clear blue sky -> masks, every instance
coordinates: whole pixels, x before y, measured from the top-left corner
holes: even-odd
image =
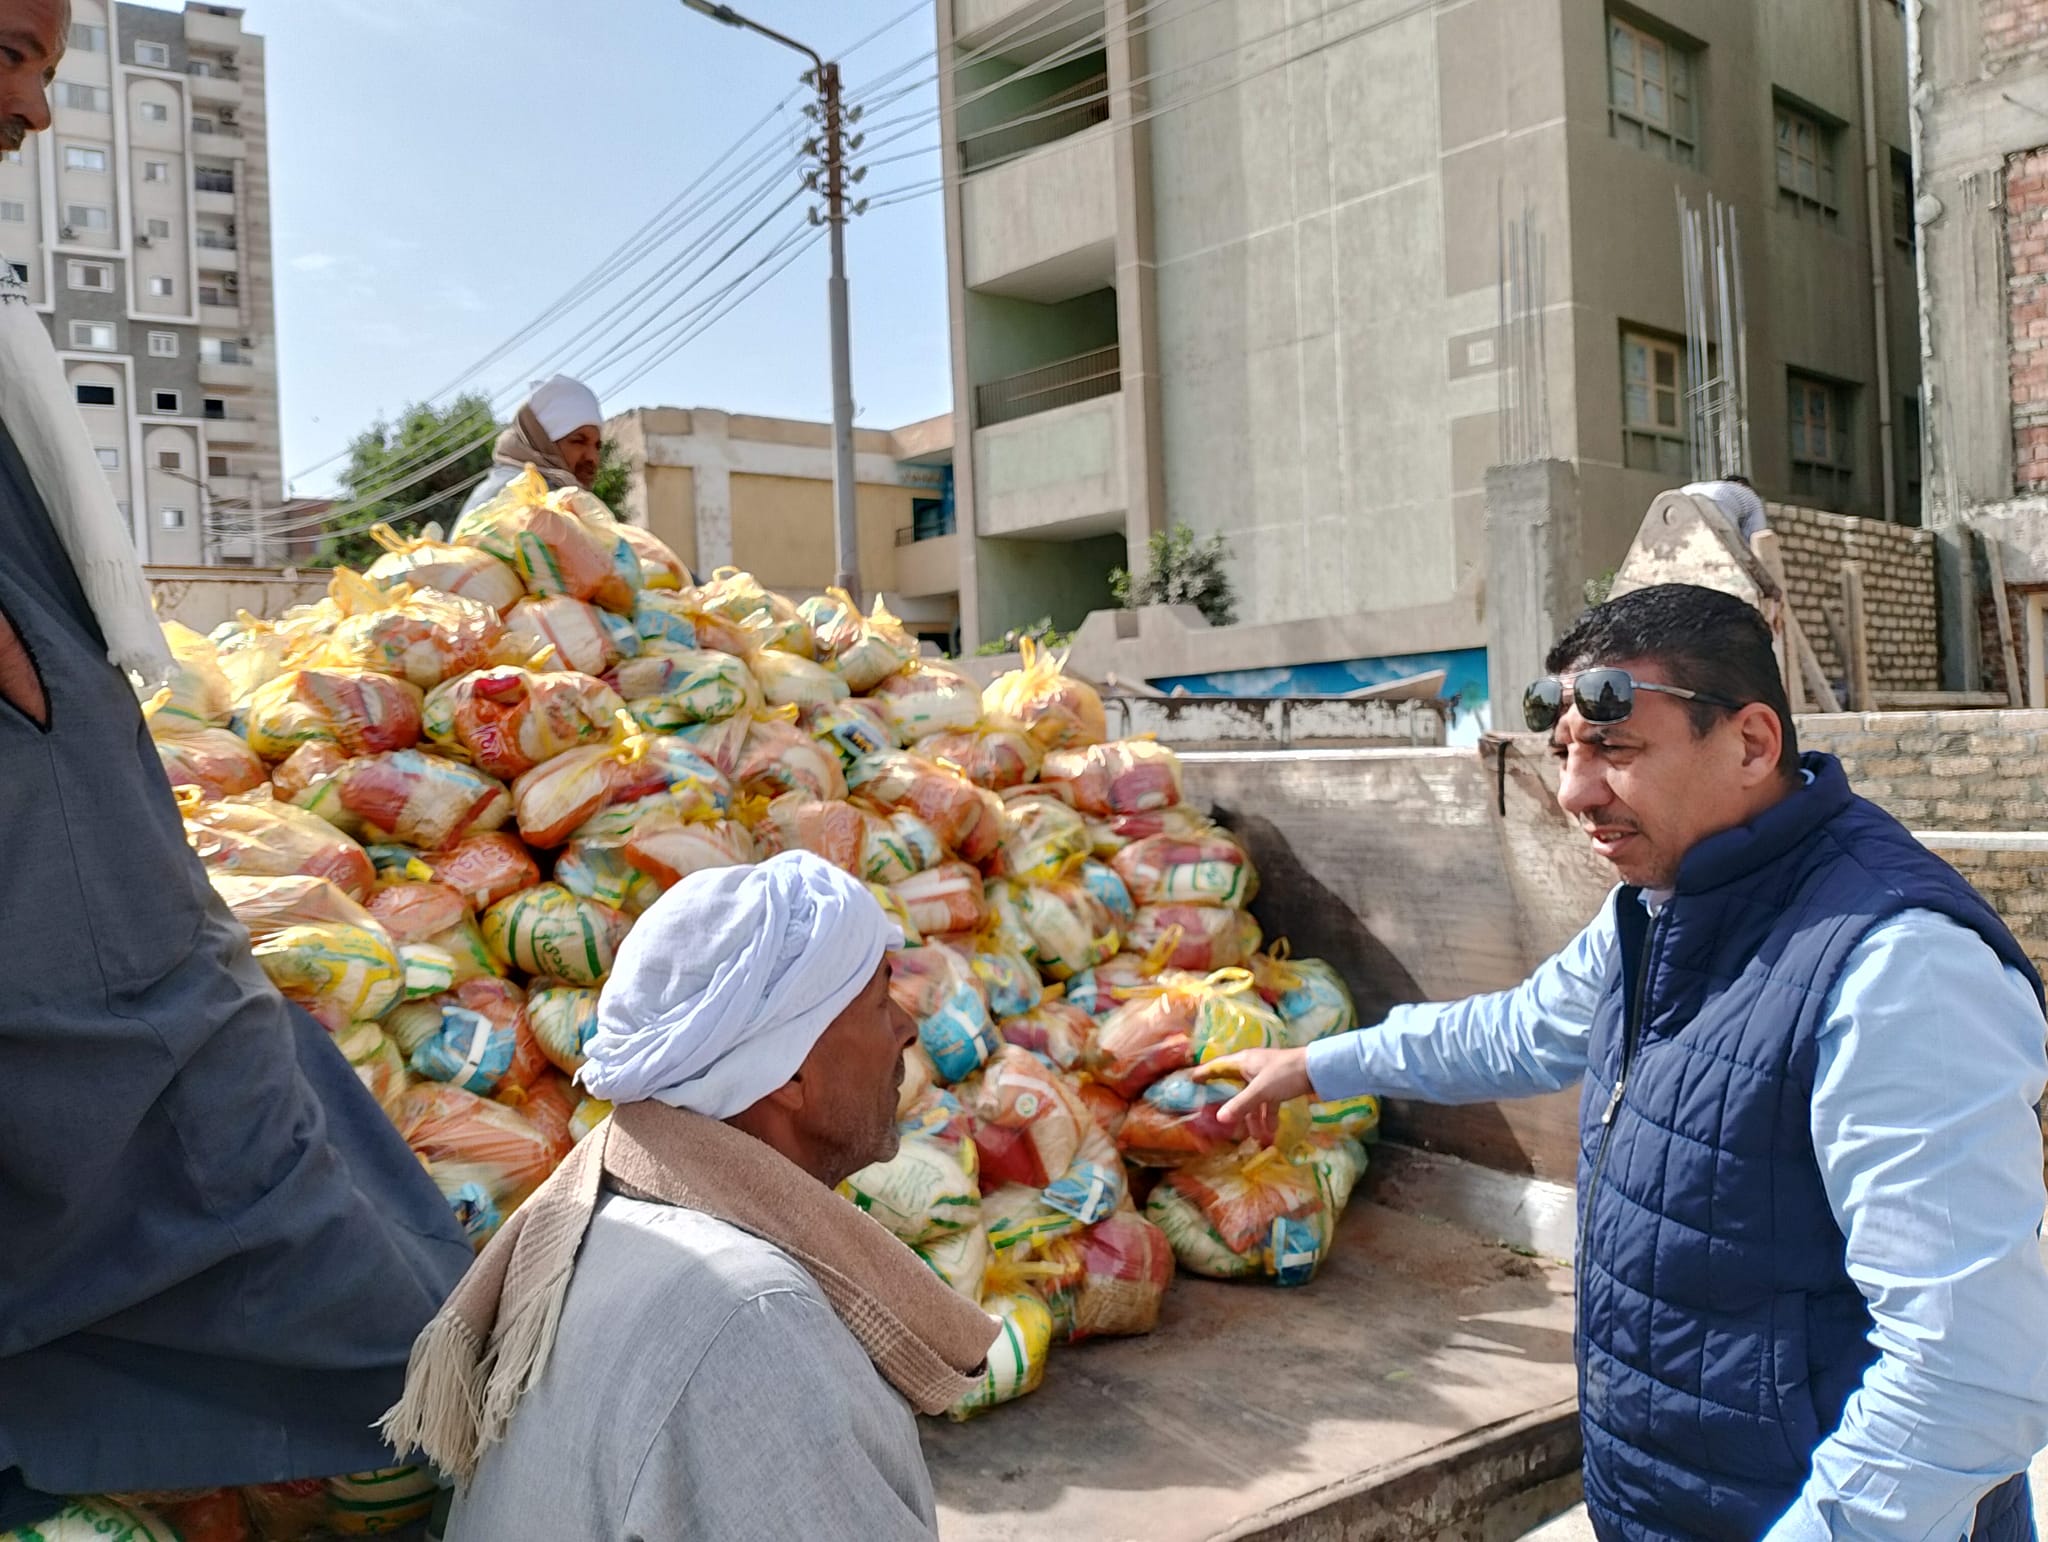
[[[797,83],[801,56],[688,11],[676,0],[246,0],[246,27],[267,37],[285,469],[292,476],[333,454],[364,424],[442,386],[519,329],[668,200]],[[849,230],[857,422],[891,428],[950,408],[942,215],[937,197],[926,197],[864,215]],[[677,404],[823,419],[831,413],[823,243],[606,409]],[[737,7],[831,56],[903,12],[910,0],[752,0]],[[847,60],[848,91],[932,49],[930,4]],[[924,181],[938,174],[936,152],[874,169],[864,193]],[[498,362],[481,379],[492,388],[523,383],[537,358],[529,351]],[[927,83],[874,114],[894,116],[936,105]],[[895,154],[936,140],[928,127],[875,154]],[[328,490],[331,467],[301,480],[300,493]],[[925,82],[934,71],[926,63],[895,83]]]

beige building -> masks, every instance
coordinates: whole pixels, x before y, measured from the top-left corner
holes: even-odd
[[[0,161],[0,252],[26,280],[50,327],[100,459],[146,562],[257,564],[277,560],[282,548],[249,535],[250,510],[275,506],[282,498],[263,39],[244,31],[238,8],[192,2],[181,13],[104,0],[73,0],[69,45],[52,90],[54,128]]]
[[[1049,612],[1064,626],[1108,600],[1106,573],[1170,521],[1228,536],[1242,624],[1302,628],[1302,660],[1485,646],[1487,468],[1530,455],[1568,462],[1576,476],[1586,576],[1614,567],[1655,492],[1687,477],[1685,310],[1676,200],[1723,199],[1738,216],[1748,312],[1750,475],[1767,497],[1854,514],[1917,520],[1919,422],[1905,27],[1897,3],[1667,0],[1333,0],[1313,7],[1226,0],[1181,9],[1128,0],[938,0],[951,293],[963,622],[969,644]],[[1539,350],[1516,352],[1502,326],[1502,242],[1520,224],[1545,255]],[[1502,418],[1517,401],[1530,450],[1510,451]]]
[[[627,513],[669,544],[700,577],[727,565],[746,569],[772,589],[799,597],[822,592],[836,574],[832,440],[828,424],[733,414],[706,408],[642,408],[611,419],[604,430],[633,466],[633,483]],[[921,637],[950,648],[957,636],[959,543],[953,527],[952,417],[946,415],[891,432],[855,431],[860,573],[865,596],[878,595]]]

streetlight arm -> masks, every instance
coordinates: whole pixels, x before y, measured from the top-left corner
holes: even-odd
[[[751,31],[809,57],[820,72],[825,68],[825,62],[816,51],[793,39],[734,11],[730,6],[710,0],[683,0],[683,4],[688,8],[726,25]]]

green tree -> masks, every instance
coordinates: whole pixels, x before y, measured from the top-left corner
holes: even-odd
[[[380,420],[353,439],[342,478],[345,491],[337,506],[347,509],[348,533],[328,537],[316,561],[323,565],[368,566],[383,550],[369,533],[370,524],[384,521],[403,534],[414,534],[429,521],[451,529],[472,485],[489,469],[497,426],[488,397],[467,393],[440,409],[424,402],[408,406],[394,422]],[[430,466],[435,468],[403,488],[392,486]]]
[[[1148,543],[1148,569],[1136,580],[1127,569],[1115,568],[1109,577],[1112,594],[1125,609],[1156,605],[1188,604],[1197,607],[1213,626],[1228,626],[1235,622],[1235,595],[1225,567],[1229,547],[1220,533],[1199,544],[1188,525],[1176,523],[1167,530],[1153,533]]]
[[[631,462],[620,450],[615,440],[606,437],[601,444],[599,468],[591,489],[592,493],[623,519],[625,514],[625,503],[634,482]]]

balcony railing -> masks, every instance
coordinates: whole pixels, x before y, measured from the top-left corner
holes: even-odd
[[[232,195],[235,191],[235,179],[232,172],[202,169],[195,171],[195,191],[227,194]]]
[[[213,135],[233,139],[242,139],[243,131],[239,124],[216,121],[206,122],[195,120],[192,125],[193,133],[200,135]]]
[[[963,171],[971,172],[1072,135],[1109,120],[1108,77],[1105,72],[1079,82],[1045,99],[1038,107],[998,128],[962,136],[960,149]]]
[[[238,66],[229,63],[195,60],[188,63],[187,74],[196,78],[215,78],[229,80],[238,80],[242,77]]]
[[[987,427],[1115,393],[1121,388],[1120,347],[1113,345],[975,387],[976,421],[979,426]]]
[[[194,240],[197,247],[210,250],[233,251],[238,249],[236,239],[232,236],[218,232],[201,229],[195,232]]]

